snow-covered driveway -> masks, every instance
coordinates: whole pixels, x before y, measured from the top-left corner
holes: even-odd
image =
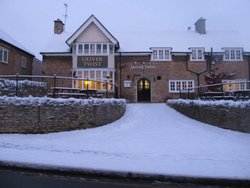
[[[4,134],[0,135],[0,160],[5,161],[12,161],[55,166],[96,169],[127,172],[152,173],[170,175],[176,175],[206,177],[229,178],[250,179],[250,134],[236,132],[219,128],[198,122],[182,115],[169,107],[165,104],[128,104],[126,113],[120,120],[102,127],[91,129],[67,132],[38,135],[24,135],[12,134],[8,135]]]

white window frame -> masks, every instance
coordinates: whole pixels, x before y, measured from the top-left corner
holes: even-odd
[[[226,61],[243,61],[243,48],[222,48],[224,51],[223,60]]]
[[[74,71],[78,79],[82,79],[94,80],[102,82],[100,90],[97,90],[102,92],[106,91],[106,88],[104,87],[106,84],[106,82],[114,84],[114,82],[115,84],[115,69],[77,69]],[[112,89],[109,89],[109,91],[115,91],[115,89],[114,85],[113,85]],[[94,89],[97,89],[97,86],[95,81]],[[81,87],[84,88],[84,83],[83,81]],[[78,80],[74,83],[78,86]],[[107,75],[108,73],[109,77],[107,79]],[[91,77],[92,74],[95,77]],[[97,76],[100,75],[100,77]],[[90,73],[92,72],[93,74]],[[98,72],[99,74],[96,73]],[[82,80],[79,80],[80,81]]]
[[[151,57],[151,61],[169,61],[173,60],[171,58],[171,52],[172,48],[168,47],[164,47],[156,48],[154,47],[149,49],[153,50],[152,51]]]
[[[0,51],[1,55],[0,58],[1,56],[0,62],[7,64],[8,64],[8,50],[4,48],[1,48],[0,46]]]
[[[76,53],[76,55],[89,55],[93,56],[108,55],[114,55],[114,44],[106,43],[77,43],[76,46],[77,49],[75,49]],[[97,46],[100,47],[102,48],[97,50]],[[81,49],[79,49],[79,46],[81,46]],[[87,47],[86,49],[84,48]]]
[[[247,90],[247,86],[246,79],[236,79],[234,80],[222,80],[223,85],[224,83],[223,88],[223,90],[226,91],[242,91]],[[228,89],[226,90],[224,85],[228,85]]]
[[[204,61],[205,59],[204,55],[205,49],[206,48],[198,47],[200,48],[194,47],[196,48],[192,47],[188,49],[192,50],[191,51],[190,57],[190,61]],[[201,57],[198,55],[201,54]],[[195,57],[194,55],[195,53]]]
[[[194,80],[169,80],[169,93],[180,93],[180,91],[183,93],[194,92],[194,89],[188,89],[190,88],[194,88]],[[192,86],[192,87],[189,86],[191,82]]]
[[[22,68],[27,68],[27,58],[23,56],[21,58],[21,64]]]

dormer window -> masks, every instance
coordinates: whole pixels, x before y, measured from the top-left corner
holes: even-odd
[[[152,51],[151,60],[156,61],[171,61],[171,48],[151,48]]]
[[[190,48],[191,52],[190,59],[192,61],[204,61],[204,48]]]
[[[243,54],[242,56],[243,50],[242,48],[221,48],[225,50],[224,57],[223,56],[225,62],[226,61],[242,61],[243,59]]]

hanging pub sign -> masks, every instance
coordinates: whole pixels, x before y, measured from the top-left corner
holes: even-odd
[[[108,57],[106,56],[78,56],[77,59],[77,67],[80,68],[107,68],[108,66]]]

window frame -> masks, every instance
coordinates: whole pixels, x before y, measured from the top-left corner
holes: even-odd
[[[108,55],[114,55],[115,51],[114,52],[115,48],[114,44],[108,43],[76,43],[76,48],[75,51],[77,52],[72,54],[81,55],[89,55],[93,56]]]
[[[192,50],[191,51],[190,57],[190,61],[205,61],[205,57],[204,52],[205,54],[205,48],[201,47],[192,47],[188,49]],[[200,56],[199,57],[200,53],[202,55],[201,58],[199,58]],[[195,53],[195,58],[194,56]],[[200,51],[202,52],[199,52]]]
[[[8,57],[9,53],[7,49],[0,47],[1,52],[0,50],[1,55],[0,58],[1,56],[0,62],[6,64],[8,64]]]
[[[27,58],[24,56],[22,56],[21,59],[21,64],[22,68],[27,68]]]
[[[152,50],[151,55],[151,61],[171,61],[172,59],[171,52],[172,48],[168,47],[161,47],[159,48],[155,47],[151,47],[153,48],[149,48]]]
[[[195,92],[194,89],[188,89],[190,88],[194,88],[194,80],[169,80],[169,93],[180,93],[180,91],[184,93],[188,93],[189,92],[193,93]],[[192,83],[192,87],[190,87],[190,83]]]
[[[224,50],[223,61],[243,61],[243,48],[221,48]]]

